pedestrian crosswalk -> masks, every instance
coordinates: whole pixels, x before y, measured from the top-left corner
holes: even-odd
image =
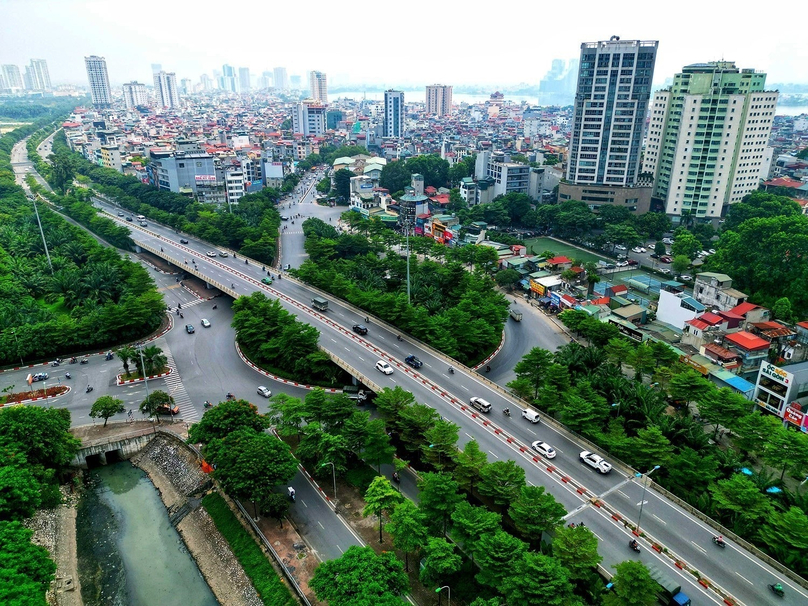
[[[164,379],[169,395],[173,397],[175,403],[179,408],[179,413],[177,416],[187,422],[194,422],[199,420],[199,415],[194,407],[182,381],[173,356],[168,348],[163,346],[163,353],[167,359],[167,364],[171,369],[171,373]]]

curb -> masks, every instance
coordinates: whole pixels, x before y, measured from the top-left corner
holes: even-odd
[[[68,385],[64,385],[67,387],[67,391],[63,392],[63,393],[50,396],[31,398],[17,402],[2,404],[0,404],[0,408],[15,406],[45,400],[53,399],[64,396],[70,393],[73,389]]]
[[[240,359],[247,365],[257,372],[277,382],[309,390],[322,389],[327,393],[342,393],[342,389],[331,388],[327,388],[305,384],[290,380],[274,375],[260,368],[247,358],[240,348],[239,344],[235,342],[236,351]]]
[[[141,382],[147,380],[151,380],[168,376],[173,373],[170,367],[169,371],[161,374],[138,378],[135,379],[121,380],[122,374],[116,375],[116,385],[119,386]]]

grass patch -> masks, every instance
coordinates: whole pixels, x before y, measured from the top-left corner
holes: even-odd
[[[586,262],[596,262],[601,259],[607,260],[609,257],[599,255],[594,252],[577,248],[571,245],[566,245],[553,239],[542,237],[523,240],[523,244],[527,247],[528,253],[539,255],[545,250],[553,251],[558,256],[566,256],[571,259],[577,259]]]
[[[250,534],[244,528],[235,516],[219,493],[210,493],[203,498],[202,503],[214,522],[217,528],[225,538],[264,603],[268,606],[294,606],[296,601],[273,567]]]
[[[39,305],[54,314],[59,315],[63,315],[70,316],[70,311],[64,302],[64,297],[60,297],[52,303],[48,303],[43,299],[38,300]]]

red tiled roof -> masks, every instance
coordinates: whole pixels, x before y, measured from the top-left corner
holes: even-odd
[[[748,351],[753,351],[767,349],[770,347],[770,343],[762,338],[745,331],[741,331],[739,332],[726,335],[725,339],[735,345]]]
[[[705,312],[698,318],[701,320],[710,325],[716,325],[722,323],[723,319],[719,316],[710,312]]]
[[[601,298],[591,300],[590,302],[592,305],[596,305],[607,304],[610,302],[610,297],[599,297]]]
[[[808,329],[808,321],[805,321],[797,323],[797,325],[805,329]]]
[[[704,346],[705,352],[714,356],[707,356],[715,359],[728,360],[738,358],[737,354],[719,345],[712,343],[710,343]]]
[[[614,294],[623,293],[628,293],[628,287],[622,284],[616,284],[611,287],[611,289]]]
[[[558,256],[547,260],[547,263],[551,265],[555,265],[562,264],[571,263],[571,260],[565,256]]]
[[[800,187],[805,184],[800,181],[795,180],[788,177],[780,177],[763,183],[765,186],[795,188]]]
[[[697,329],[703,331],[711,325],[703,321],[699,318],[694,318],[686,321],[685,320],[685,324],[692,326]]]
[[[738,305],[730,310],[733,313],[737,314],[741,316],[745,316],[745,314],[752,310],[761,307],[757,305],[749,302],[745,302]]]

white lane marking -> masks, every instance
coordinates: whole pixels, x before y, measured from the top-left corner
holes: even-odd
[[[496,458],[499,459],[500,457],[496,454],[490,451],[488,451],[489,453],[490,454]]]
[[[364,358],[360,357],[362,356],[357,356],[358,358],[359,359],[364,362],[365,361]]]
[[[667,522],[658,516],[654,514],[652,514],[652,517],[656,518],[658,521],[664,525],[667,525]]]
[[[705,549],[701,546],[693,541],[691,541],[691,544],[697,549],[703,553],[707,554],[706,553],[706,549]]]
[[[329,338],[333,341],[332,342],[336,343],[337,341],[333,338]]]
[[[461,385],[461,388],[465,390],[465,391],[469,391],[468,388],[464,387],[466,386]]]
[[[424,365],[430,368],[432,368],[432,366],[430,364],[426,363],[424,363]]]
[[[381,336],[383,335],[378,335],[378,338],[381,340],[386,340],[385,337]]]
[[[639,506],[643,506],[649,502],[646,500],[643,501],[639,502],[636,504],[639,508]]]
[[[340,552],[340,553],[344,553],[344,551],[339,544],[335,544],[336,548],[337,547]]]
[[[753,585],[752,581],[749,580],[739,573],[740,572],[735,571],[735,574],[739,576],[742,579],[751,585]]]
[[[623,497],[628,500],[629,499],[628,495],[625,494],[622,490],[618,490],[617,493],[621,495]]]
[[[469,437],[469,439],[474,440],[476,439],[468,433],[466,432],[464,432],[467,437]]]

